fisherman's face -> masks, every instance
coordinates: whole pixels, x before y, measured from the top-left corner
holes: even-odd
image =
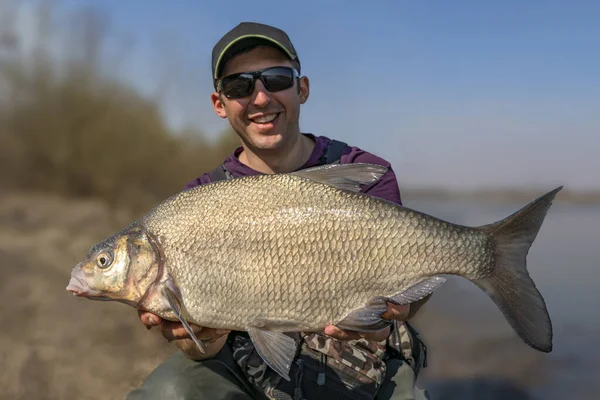
[[[283,148],[286,143],[293,143],[300,135],[299,123],[300,107],[308,99],[309,91],[309,86],[307,77],[302,77],[299,81],[295,79],[292,87],[281,91],[269,92],[260,80],[256,79],[254,91],[246,97],[230,99],[221,94],[214,92],[211,97],[215,111],[220,117],[228,119],[232,127],[247,146],[254,150],[277,150]],[[292,63],[279,51],[270,47],[257,47],[249,52],[238,55],[227,62],[221,76],[224,77],[235,73],[255,71],[270,67],[281,66],[292,67]]]

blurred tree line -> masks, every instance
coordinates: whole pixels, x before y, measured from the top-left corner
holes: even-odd
[[[0,182],[0,191],[15,188],[24,190],[47,191],[69,196],[99,197],[112,206],[126,207],[138,212],[147,209],[168,196],[181,190],[187,181],[213,168],[238,145],[238,138],[232,131],[225,131],[217,141],[209,141],[197,128],[175,133],[163,118],[158,98],[144,96],[104,68],[112,62],[103,58],[108,19],[95,10],[83,9],[61,20],[61,26],[69,33],[63,37],[53,34],[56,27],[56,7],[50,2],[35,2],[35,35],[25,38],[16,25],[16,14],[26,1],[4,0],[0,5]],[[60,47],[60,55],[52,50]]]

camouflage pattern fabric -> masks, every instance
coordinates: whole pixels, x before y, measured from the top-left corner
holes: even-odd
[[[309,348],[325,355],[330,366],[337,369],[342,369],[358,381],[368,384],[374,382],[379,386],[385,374],[385,364],[384,359],[386,348],[386,341],[378,342],[374,342],[363,339],[348,341],[340,341],[318,333],[312,333],[303,335],[304,344]],[[343,369],[342,365],[348,367]]]
[[[302,389],[307,390],[318,386],[320,395],[331,394],[337,399],[373,399],[381,385],[386,373],[386,360],[390,355],[386,350],[390,347],[414,369],[417,363],[413,355],[413,343],[410,332],[404,323],[397,323],[397,336],[392,335],[387,339],[380,342],[368,341],[364,339],[345,341],[340,341],[319,333],[297,334],[289,335],[301,341],[299,352],[290,372],[291,382],[287,382],[267,366],[258,354],[246,334],[234,334],[230,342],[234,360],[240,367],[252,385],[262,392],[270,399],[303,399]],[[393,342],[399,342],[399,347]]]
[[[251,341],[247,336],[236,334],[231,344],[233,359],[240,367],[246,376],[250,383],[260,390],[264,391],[268,398],[269,394],[282,378],[275,372],[269,368],[256,351]]]

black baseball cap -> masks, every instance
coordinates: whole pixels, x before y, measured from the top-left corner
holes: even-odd
[[[298,69],[298,73],[300,73],[300,61],[293,45],[290,39],[286,33],[280,29],[264,24],[252,22],[242,22],[225,34],[213,48],[212,57],[212,67],[213,81],[217,80],[221,72],[222,67],[230,56],[245,48],[255,45],[260,42],[265,42],[278,48],[288,57],[297,63]]]

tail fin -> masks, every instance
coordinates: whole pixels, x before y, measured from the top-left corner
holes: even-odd
[[[494,269],[490,276],[474,281],[478,286],[487,293],[500,309],[517,334],[531,347],[544,352],[550,352],[552,348],[552,324],[544,300],[527,271],[526,257],[533,242],[556,195],[562,189],[562,185],[533,201],[512,215],[498,222],[480,227],[490,235],[495,245],[495,264]]]

